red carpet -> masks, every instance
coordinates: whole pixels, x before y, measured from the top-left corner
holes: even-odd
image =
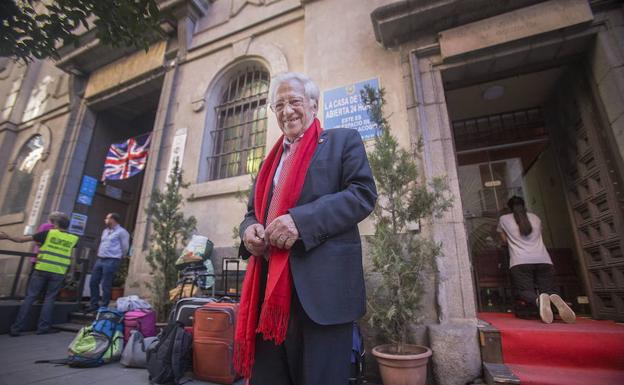
[[[480,313],[479,318],[491,324],[501,332],[504,361],[521,381],[522,385],[624,385],[624,326],[608,321],[601,321],[579,318],[575,324],[566,324],[559,321],[549,325],[536,320],[525,320],[516,318],[512,313]]]

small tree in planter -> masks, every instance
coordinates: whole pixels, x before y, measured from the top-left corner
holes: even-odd
[[[385,102],[383,89],[379,90],[368,87],[361,92],[362,100],[369,108],[369,117],[379,128],[375,149],[368,156],[380,197],[373,213],[376,233],[369,238],[370,245],[371,271],[378,279],[378,284],[369,300],[369,322],[389,344],[375,347],[372,352],[377,358],[384,384],[423,384],[426,379],[426,363],[431,352],[428,348],[410,345],[410,325],[418,321],[424,292],[423,273],[431,270],[435,257],[440,254],[440,245],[421,234],[409,230],[408,226],[434,216],[440,216],[450,206],[452,199],[447,197],[447,187],[445,179],[437,178],[428,186],[420,182],[413,154],[399,147],[397,140],[391,134],[389,125],[384,115],[383,108]],[[387,365],[387,360],[394,356],[403,363],[398,366],[411,367],[409,372],[391,373],[396,364]],[[405,362],[415,357],[424,362],[409,364]],[[416,156],[419,156],[422,143],[419,143]]]
[[[194,215],[186,218],[181,211],[183,203],[183,197],[180,192],[181,189],[188,187],[188,183],[183,182],[182,171],[179,167],[178,161],[176,160],[167,181],[164,192],[153,190],[146,212],[150,218],[153,228],[150,238],[150,248],[146,259],[151,269],[152,281],[146,284],[152,291],[152,302],[160,320],[164,320],[169,313],[172,305],[169,299],[169,290],[175,288],[178,277],[178,273],[175,263],[182,249],[181,245],[185,243],[195,229],[197,221]]]
[[[115,300],[118,298],[123,296],[124,292],[124,287],[128,272],[129,266],[129,258],[125,257],[120,261],[120,266],[113,278],[112,287],[111,299]]]

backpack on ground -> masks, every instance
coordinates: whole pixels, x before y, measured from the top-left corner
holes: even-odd
[[[144,337],[139,330],[132,330],[128,341],[125,346],[120,360],[121,364],[127,367],[146,368],[147,366],[147,349],[156,341],[157,337]]]
[[[184,326],[179,322],[169,324],[157,337],[157,342],[152,343],[147,352],[147,367],[150,382],[156,384],[165,384],[173,382],[179,384],[192,361],[191,355],[192,339],[190,333],[184,330]]]
[[[144,337],[151,337],[156,336],[156,313],[150,309],[137,309],[125,313],[124,318],[124,343],[128,342],[132,330],[139,330]]]
[[[67,365],[75,367],[94,367],[102,365],[108,362],[115,361],[120,358],[123,347],[123,314],[119,312],[105,308],[100,308],[97,313],[96,319],[88,326],[82,328],[69,346],[69,355],[67,359]]]

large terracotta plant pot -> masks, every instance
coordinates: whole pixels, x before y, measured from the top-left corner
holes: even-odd
[[[78,290],[74,289],[61,288],[59,292],[57,297],[59,301],[66,301],[75,300],[77,296],[77,291]]]
[[[124,288],[122,287],[112,287],[111,290],[111,300],[116,300],[124,295]]]
[[[373,348],[372,353],[376,358],[379,365],[382,380],[384,385],[425,385],[427,377],[427,364],[432,352],[429,348],[417,345],[405,345],[405,350],[404,354],[396,354],[396,345],[381,345]]]

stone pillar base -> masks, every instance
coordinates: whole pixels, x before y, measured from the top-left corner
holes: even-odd
[[[432,365],[436,385],[465,385],[481,375],[481,363],[476,324],[476,320],[459,320],[443,324],[429,325],[429,336],[431,348],[433,352],[432,361]]]

